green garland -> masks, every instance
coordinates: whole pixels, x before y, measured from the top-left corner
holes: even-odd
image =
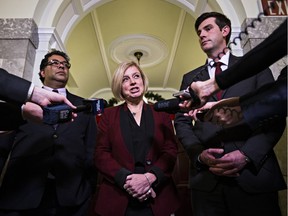
[[[156,94],[152,92],[150,92],[148,91],[145,95],[146,98],[151,100],[159,102],[160,101],[165,100],[162,96],[156,93]]]

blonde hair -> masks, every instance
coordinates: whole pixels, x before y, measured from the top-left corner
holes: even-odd
[[[114,96],[116,99],[121,101],[125,100],[125,99],[122,93],[122,85],[124,73],[125,73],[127,69],[134,66],[135,67],[138,69],[141,75],[143,81],[144,89],[144,93],[146,93],[148,89],[149,82],[147,77],[142,70],[138,65],[138,64],[133,61],[129,62],[125,62],[121,63],[115,71],[113,76],[111,86],[112,92]]]

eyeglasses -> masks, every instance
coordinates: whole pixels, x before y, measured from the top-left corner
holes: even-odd
[[[65,61],[61,62],[57,60],[52,60],[48,61],[47,65],[51,65],[57,67],[58,67],[62,64],[66,69],[70,69],[71,65],[71,64]]]

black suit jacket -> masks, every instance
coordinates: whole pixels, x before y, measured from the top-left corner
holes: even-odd
[[[83,113],[78,113],[78,117],[72,122],[61,124],[60,123],[56,129],[51,125],[44,124],[40,125],[29,122],[19,127],[16,135],[15,142],[6,174],[4,178],[2,186],[0,189],[0,209],[30,209],[38,206],[44,192],[49,170],[55,176],[57,196],[61,206],[68,206],[79,205],[90,196],[92,192],[91,183],[96,180],[95,177],[96,172],[93,165],[93,157],[96,140],[96,124],[95,117],[91,115]],[[73,104],[77,105],[82,104],[82,98],[67,92],[67,97]]]
[[[21,107],[21,105],[12,104],[4,102],[0,102],[0,114],[1,112],[0,121],[0,130],[5,131],[13,130],[17,128],[20,125],[25,123],[25,121],[22,116]]]
[[[277,160],[272,148],[276,145],[284,130],[286,122],[283,118],[276,124],[271,125],[269,129],[261,129],[256,131],[252,131],[249,126],[243,123],[236,127],[226,130],[216,125],[209,122],[203,122],[197,121],[194,126],[190,117],[186,117],[177,112],[174,124],[176,129],[176,133],[180,141],[187,152],[191,160],[191,188],[206,191],[211,191],[217,184],[219,177],[211,173],[206,166],[200,166],[197,162],[197,157],[204,149],[211,148],[224,148],[225,153],[231,152],[239,149],[243,152],[253,161],[241,171],[240,176],[235,179],[244,190],[252,193],[274,191],[284,189],[286,185],[279,167]],[[256,89],[265,84],[274,80],[271,71],[268,69],[256,75],[236,84],[226,89],[223,94],[223,98],[241,96]],[[200,67],[184,75],[182,82],[181,89],[187,88],[193,81],[200,80],[205,80],[209,79],[208,70],[204,67]],[[229,62],[229,66],[236,62],[238,58],[230,54]],[[215,95],[209,101],[216,101]]]
[[[28,81],[24,79],[8,73],[7,71],[1,68],[0,69],[0,84],[1,88],[0,95],[0,99],[9,102],[20,103],[20,104],[24,103],[27,99],[27,96],[29,88],[30,88],[31,82]]]
[[[0,130],[9,130],[14,129],[22,123],[23,121],[21,114],[21,104],[25,103],[31,83],[26,80],[9,73],[5,69],[0,68],[0,84],[1,88],[0,95],[0,100],[8,102],[13,103],[13,105],[6,104],[4,103],[0,103]]]
[[[278,120],[278,118],[285,118],[287,115],[287,66],[282,69],[279,77],[275,82],[266,84],[256,91],[250,93],[241,97],[240,98],[240,103],[242,112],[246,122],[253,128],[261,127],[265,127],[265,126],[269,127],[272,122]]]

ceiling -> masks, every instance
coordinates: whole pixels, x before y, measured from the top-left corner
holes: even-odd
[[[171,98],[173,93],[179,89],[183,74],[201,65],[205,62],[205,56],[201,50],[199,45],[197,36],[194,30],[194,26],[195,18],[176,4],[172,4],[173,1],[157,0],[113,0],[94,8],[81,19],[70,32],[65,42],[65,48],[71,59],[72,66],[70,70],[71,75],[68,85],[69,90],[74,93],[86,98],[93,97],[103,98],[107,100],[113,97],[110,88],[112,76],[117,66],[122,61],[131,60],[138,61],[134,55],[137,50],[144,54],[140,60],[140,66],[149,78],[149,90],[156,94],[159,94],[166,99]],[[211,11],[212,10],[222,12],[216,1],[210,1],[208,6],[207,1],[193,0],[196,9],[195,15],[200,14],[204,11]]]

